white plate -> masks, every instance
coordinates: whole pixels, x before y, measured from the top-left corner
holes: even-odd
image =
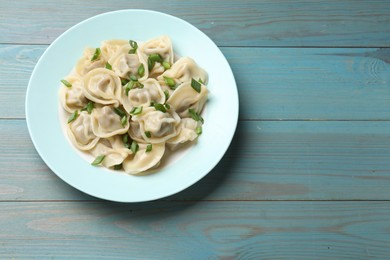
[[[159,199],[179,192],[193,184],[209,173],[220,160],[226,151],[232,139],[236,128],[238,117],[238,97],[236,83],[230,67],[224,56],[215,44],[202,32],[190,24],[178,18],[158,12],[145,10],[123,10],[101,14],[86,20],[69,29],[54,41],[47,49],[38,62],[31,76],[27,91],[26,102],[26,113],[28,128],[33,142],[39,154],[52,171],[70,185],[90,195],[103,199],[121,202],[138,202]],[[145,176],[134,176],[105,170],[101,167],[92,167],[72,146],[62,132],[59,116],[58,91],[61,79],[69,73],[82,53],[85,46],[98,47],[103,40],[112,39],[131,39],[139,41],[143,41],[165,34],[171,38],[174,50],[178,55],[191,57],[203,68],[209,73],[209,79],[208,88],[210,92],[208,101],[203,116],[205,120],[202,134],[196,143],[182,156],[174,162],[160,168],[158,172]]]

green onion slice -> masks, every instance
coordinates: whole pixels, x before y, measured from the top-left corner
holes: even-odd
[[[153,68],[155,64],[155,61],[152,61],[150,58],[149,56],[147,61],[148,63],[148,68],[150,72]]]
[[[66,87],[71,88],[72,86],[72,84],[67,81],[68,80],[62,79],[61,81]]]
[[[201,84],[197,81],[192,78],[191,82],[191,86],[196,92],[200,93],[201,91]]]
[[[191,117],[193,119],[196,121],[201,121],[199,122],[204,123],[204,119],[193,109],[190,109],[188,110]]]
[[[159,63],[163,62],[163,60],[160,54],[156,53],[155,54],[151,54],[149,57],[149,59],[153,62],[161,62]]]
[[[165,70],[167,70],[171,68],[171,66],[169,62],[164,61],[162,64]]]
[[[159,103],[154,103],[154,105],[153,105],[155,109],[160,111],[164,113],[166,113],[166,109],[164,105]]]
[[[124,134],[122,137],[122,140],[124,144],[128,144],[129,140],[129,138],[128,134]]]
[[[124,128],[127,123],[127,116],[126,115],[122,117],[121,120],[121,124]]]
[[[202,133],[202,127],[197,127],[195,130],[195,131],[197,135],[201,135]]]
[[[135,115],[137,115],[141,113],[143,109],[143,106],[139,106],[141,107],[135,107],[131,110],[130,114]]]
[[[137,150],[138,152],[139,147],[138,143],[134,141],[133,141],[131,145],[131,148],[130,148],[134,155],[135,153],[136,155]]]
[[[115,107],[114,106],[113,110],[118,116],[122,118],[122,117],[126,116],[126,114],[122,109]]]
[[[132,75],[131,74],[130,79],[132,81],[136,81],[134,82],[138,81],[138,78],[136,76]]]
[[[145,73],[145,69],[143,64],[141,64],[138,68],[137,72],[140,77],[143,77]]]
[[[99,155],[101,156],[97,156],[93,162],[92,161],[91,165],[96,166],[100,164],[104,160],[105,156],[106,155]]]
[[[110,63],[108,62],[106,62],[105,67],[107,69],[112,70],[112,67]]]
[[[130,81],[126,79],[125,79],[121,79],[121,83],[123,87],[125,85]]]
[[[170,106],[167,102],[165,105],[166,109],[168,109],[169,111],[170,107]]]
[[[137,42],[133,41],[134,40],[129,40],[129,43],[132,48],[128,53],[131,54],[135,54],[138,48],[138,46]]]
[[[95,52],[92,58],[91,57],[91,61],[95,61],[96,60],[100,57],[101,51],[101,49],[100,48],[96,48],[95,51]]]
[[[167,90],[164,91],[165,99],[165,103],[169,98],[169,91]]]
[[[175,83],[174,79],[173,79],[169,77],[164,76],[163,78],[164,78],[166,84],[173,90],[175,89]]]
[[[73,112],[68,119],[68,121],[66,122],[70,123],[74,121],[79,115],[78,111],[77,110]]]
[[[145,136],[148,136],[146,137],[151,138],[151,134],[150,131],[145,131],[144,134],[145,132]]]
[[[126,95],[128,96],[129,91],[134,87],[134,81],[130,81],[124,86]]]
[[[152,144],[148,144],[146,148],[146,151],[144,152],[148,152],[152,151]]]
[[[121,170],[122,168],[122,164],[117,164],[119,165],[114,165],[114,170]]]
[[[89,115],[90,114],[91,114],[92,111],[94,107],[94,102],[90,101],[89,101],[87,105],[82,108],[81,111],[87,111]]]

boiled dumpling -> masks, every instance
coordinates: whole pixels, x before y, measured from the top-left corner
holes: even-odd
[[[208,90],[204,84],[201,84],[201,88],[199,93],[193,89],[190,82],[182,84],[172,93],[167,102],[168,103],[175,108],[176,112],[178,113],[180,117],[189,117],[188,109],[194,109],[197,114],[201,112],[207,99]]]
[[[194,60],[188,57],[182,57],[173,64],[171,68],[167,70],[160,76],[158,78],[159,82],[164,82],[164,77],[168,77],[173,79],[177,85],[186,82],[191,82],[192,77],[193,78],[198,81],[201,80],[206,85],[208,78],[206,71],[201,68],[196,64]]]
[[[189,141],[193,141],[199,136],[196,132],[196,128],[201,127],[202,123],[191,118],[183,118],[180,123],[179,130],[179,134],[172,138],[167,141],[167,145],[170,149],[171,150],[176,150],[179,145]]]
[[[97,103],[105,105],[112,104],[118,107],[120,98],[121,92],[122,87],[120,79],[113,71],[106,69],[102,68],[98,68],[91,71],[84,76],[84,95],[89,99]]]
[[[105,59],[101,54],[96,60],[92,61],[92,59],[96,50],[95,48],[86,48],[84,51],[83,55],[76,64],[75,71],[78,75],[82,76],[86,74],[90,71],[97,68],[104,68],[106,63]]]
[[[129,44],[128,41],[124,40],[120,40],[114,39],[112,40],[106,40],[102,42],[101,47],[101,52],[103,57],[108,61],[112,56],[116,54],[116,53],[121,47]]]
[[[150,40],[142,44],[140,48],[145,60],[147,61],[148,57],[153,54],[159,54],[163,61],[168,62],[171,66],[174,60],[174,56],[172,44],[171,40],[168,36],[164,35]],[[153,69],[149,72],[149,76],[154,78],[158,76],[164,72],[164,68],[161,62],[156,62],[153,67]]]
[[[88,102],[83,93],[83,80],[78,76],[69,76],[65,79],[73,86],[70,87],[62,86],[60,90],[60,100],[64,109],[68,112],[71,113],[84,107]]]
[[[82,111],[76,119],[68,124],[67,131],[69,137],[71,141],[78,149],[83,150],[89,150],[93,148],[100,139],[93,133],[92,128],[91,121],[91,117],[86,111]]]
[[[142,82],[143,86],[142,88],[134,88],[127,92],[127,95],[125,89],[122,90],[122,102],[124,107],[128,113],[135,107],[141,106],[145,107],[150,106],[151,102],[164,103],[165,101],[165,95],[161,88],[161,87],[157,80],[151,78]]]
[[[178,127],[180,122],[180,118],[176,112],[172,109],[167,110],[166,112],[162,112],[159,110],[157,110],[153,107],[148,107],[143,109],[143,112],[139,115],[133,116],[132,119],[135,122],[139,123],[139,129],[140,133],[145,141],[151,143],[160,143],[164,142],[178,134]]]
[[[141,134],[140,123],[138,122],[131,121],[130,124],[128,133],[132,140],[134,140],[140,143],[145,143],[147,142],[143,139],[143,135]]]
[[[123,167],[126,173],[132,174],[136,174],[145,171],[154,167],[158,166],[163,155],[165,151],[165,143],[161,143],[159,144],[138,144],[139,148],[135,155],[130,155],[123,163]],[[147,151],[148,145],[151,146],[151,150]]]
[[[129,52],[132,48],[129,43],[125,45],[121,46],[115,54],[115,55],[110,58],[108,62],[112,67],[112,69],[119,77],[129,79],[131,75],[137,77],[140,82],[148,78],[149,75],[147,63],[142,54],[141,56],[138,49],[135,54],[129,54]],[[143,67],[143,72],[144,73],[140,74],[140,67]]]
[[[127,132],[129,128],[129,119],[127,115],[125,119],[121,118],[114,110],[114,108],[110,106],[104,106],[102,107],[93,109],[91,116],[92,124],[92,129],[94,134],[102,138],[105,138],[120,134],[123,134]]]
[[[125,147],[121,137],[118,134],[117,136],[106,138],[108,139],[100,139],[96,145],[91,151],[92,155],[96,157],[104,155],[104,159],[101,164],[106,167],[110,167],[121,164],[128,155],[132,153],[129,149]]]

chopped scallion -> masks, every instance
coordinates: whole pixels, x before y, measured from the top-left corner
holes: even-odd
[[[73,112],[68,119],[68,121],[66,122],[70,123],[77,119],[77,118],[79,115],[78,111],[77,110]]]
[[[131,54],[135,54],[137,50],[138,46],[137,42],[136,42],[132,40],[130,40],[129,43],[132,48],[128,53]]]
[[[130,81],[126,79],[125,79],[121,79],[121,83],[123,87],[125,85]]]
[[[148,63],[148,68],[150,72],[153,68],[155,64],[155,62],[150,59],[150,58],[149,56],[147,61]]]
[[[121,170],[122,168],[122,164],[117,164],[119,165],[114,165],[114,170]]]
[[[164,61],[162,64],[165,70],[167,70],[171,68],[171,66],[169,62]]]
[[[132,81],[138,81],[138,78],[136,76],[132,75],[130,77],[131,82]]]
[[[126,116],[126,114],[122,109],[115,107],[114,106],[113,110],[118,116],[122,118],[122,117]]]
[[[129,138],[128,134],[124,134],[122,137],[122,140],[124,144],[128,144],[129,140]]]
[[[129,91],[134,87],[134,81],[130,81],[124,86],[126,95],[128,96]]]
[[[151,138],[151,134],[150,131],[146,131],[144,132],[146,137]]]
[[[95,60],[99,59],[101,53],[101,49],[100,48],[96,48],[95,51],[94,55],[92,56],[91,61],[95,61]]]
[[[130,150],[134,153],[132,154],[136,154],[137,150],[138,152],[139,147],[138,143],[134,141],[133,141],[131,145]]]
[[[145,73],[145,69],[143,64],[141,64],[138,69],[137,72],[140,77],[143,77]]]
[[[73,85],[66,80],[62,79],[61,81],[66,87],[71,88],[72,86]]]
[[[166,109],[168,109],[169,111],[170,107],[170,106],[167,102],[165,105]]]
[[[91,114],[92,111],[94,107],[94,102],[90,101],[89,101],[87,105],[82,108],[81,111],[87,111],[89,115],[90,114]]]
[[[170,88],[174,90],[175,88],[175,80],[169,77],[165,76],[163,77],[165,81],[165,82]]]
[[[165,97],[165,101],[166,103],[169,98],[169,94],[168,90],[165,90],[164,93]]]
[[[204,119],[193,109],[190,109],[188,110],[191,117],[193,119],[196,121],[201,121],[199,122],[204,123]]]
[[[146,151],[144,152],[148,152],[152,151],[152,144],[148,144],[146,148]]]
[[[166,113],[166,109],[164,105],[159,103],[154,103],[154,105],[153,105],[155,109],[160,111],[164,113]]]
[[[121,124],[124,128],[127,123],[127,116],[126,115],[122,117],[121,120]]]
[[[106,155],[99,155],[101,156],[97,156],[93,162],[92,161],[91,165],[96,166],[100,164],[104,160],[105,156]]]
[[[137,115],[141,113],[143,109],[143,106],[139,106],[141,107],[135,107],[131,110],[130,114],[135,115]]]
[[[157,53],[153,54],[152,54],[149,56],[150,60],[155,62],[159,62],[161,63],[163,61],[161,55]]]
[[[110,63],[108,62],[106,62],[105,67],[107,69],[112,70],[112,67]]]
[[[197,81],[192,78],[191,82],[191,86],[196,92],[200,93],[201,91],[201,84]]]
[[[202,127],[197,127],[195,130],[195,131],[197,135],[201,135],[202,133]]]

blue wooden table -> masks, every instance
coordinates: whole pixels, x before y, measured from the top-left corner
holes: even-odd
[[[288,1],[284,0],[226,1],[146,1],[104,0],[70,1],[12,1],[0,0],[0,255],[1,259],[47,258],[120,259],[390,259],[390,1],[369,1]],[[227,58],[236,77],[240,99],[240,117],[236,134],[227,154],[211,173],[197,184],[178,194],[158,201],[136,204],[123,204],[104,201],[86,195],[65,184],[44,164],[32,144],[26,126],[24,107],[26,88],[32,69],[48,45],[65,30],[84,19],[103,12],[131,8],[151,9],[174,15],[195,25],[215,41]]]

